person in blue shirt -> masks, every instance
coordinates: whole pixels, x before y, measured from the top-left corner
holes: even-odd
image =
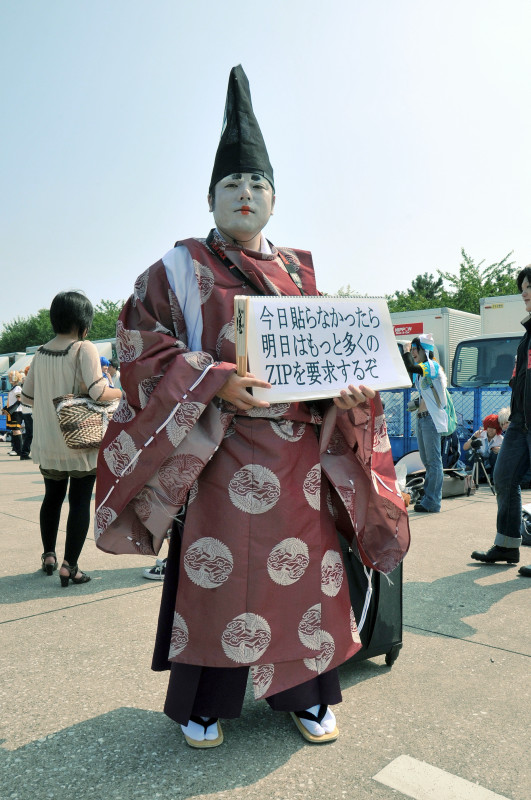
[[[414,511],[436,513],[440,511],[441,506],[443,479],[443,467],[441,453],[441,434],[446,433],[448,424],[446,410],[446,376],[442,367],[434,358],[434,340],[430,333],[423,333],[404,346],[403,358],[406,368],[411,376],[415,388],[419,393],[419,398],[408,405],[408,410],[412,411],[417,410],[417,434],[420,456],[426,470],[423,498],[414,506]]]
[[[106,380],[108,384],[111,388],[115,388],[114,383],[109,372],[109,368],[111,363],[106,357],[102,356],[100,358],[100,362],[103,376]]]

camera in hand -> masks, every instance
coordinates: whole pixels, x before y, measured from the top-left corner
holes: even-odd
[[[471,448],[477,450],[481,449],[482,445],[482,441],[477,438],[472,438],[471,443]]]

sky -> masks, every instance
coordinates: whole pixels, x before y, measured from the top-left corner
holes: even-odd
[[[477,262],[494,263],[512,251],[516,267],[531,263],[531,3],[527,0],[318,0],[271,0],[261,3],[209,0],[2,0],[0,7],[0,265],[4,289],[0,294],[0,326],[48,307],[57,291],[82,288],[93,302],[127,299],[137,276],[169,250],[177,239],[206,235],[213,222],[205,199],[222,122],[230,67],[241,62],[249,78],[254,107],[275,169],[276,210],[265,232],[275,244],[312,250],[319,289],[332,295],[345,286],[364,295],[380,296],[407,289],[419,273],[458,272],[462,247]]]

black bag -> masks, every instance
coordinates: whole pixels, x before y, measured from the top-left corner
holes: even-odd
[[[387,576],[373,570],[370,581],[372,592],[368,595],[369,584],[365,570],[370,573],[344,539],[340,536],[342,553],[349,586],[351,603],[359,630],[362,647],[350,660],[357,661],[385,654],[385,662],[389,667],[394,663],[402,646],[402,594],[403,572],[402,563]]]
[[[446,436],[441,437],[441,454],[443,469],[449,469],[455,466],[460,456],[459,440],[456,430],[453,433]]]
[[[522,528],[521,532],[522,536],[522,544],[526,546],[531,546],[531,514],[524,510],[522,510]]]

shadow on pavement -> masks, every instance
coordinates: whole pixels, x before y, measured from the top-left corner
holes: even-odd
[[[375,657],[361,661],[348,661],[339,666],[339,672],[341,689],[344,690],[351,688],[373,678],[379,677],[381,678],[390,675],[392,667],[387,666],[384,661],[384,655],[380,657]],[[377,661],[373,660],[376,658],[380,659]]]
[[[45,575],[41,569],[30,573],[6,576],[0,579],[0,604],[8,604],[19,603],[39,599],[59,597],[63,600],[78,600],[82,598],[89,598],[102,592],[135,588],[153,588],[162,586],[162,582],[145,580],[142,576],[142,567],[150,567],[154,565],[147,560],[145,564],[139,563],[138,567],[110,570],[87,570],[91,577],[91,582],[81,585],[75,585],[70,582],[68,587],[62,588],[57,570],[52,576]]]
[[[287,714],[272,711],[264,704],[246,705],[243,716],[237,720],[223,722],[225,742],[220,747],[202,751],[194,750],[185,744],[179,726],[162,713],[123,707],[65,729],[12,751],[0,750],[0,772],[2,783],[2,796],[38,800],[65,796],[98,800],[133,800],[137,798],[161,798],[175,800],[217,792],[229,791],[252,784],[283,766],[297,752],[306,745]],[[334,748],[334,743],[320,747]]]
[[[434,633],[443,633],[462,638],[472,635],[478,631],[462,619],[488,612],[492,606],[514,592],[529,588],[531,581],[518,575],[518,565],[483,565],[473,561],[475,568],[430,582],[405,582],[403,588],[404,624],[415,633],[428,636]],[[479,583],[475,581],[491,576],[494,572],[503,574],[514,579],[490,584]]]

